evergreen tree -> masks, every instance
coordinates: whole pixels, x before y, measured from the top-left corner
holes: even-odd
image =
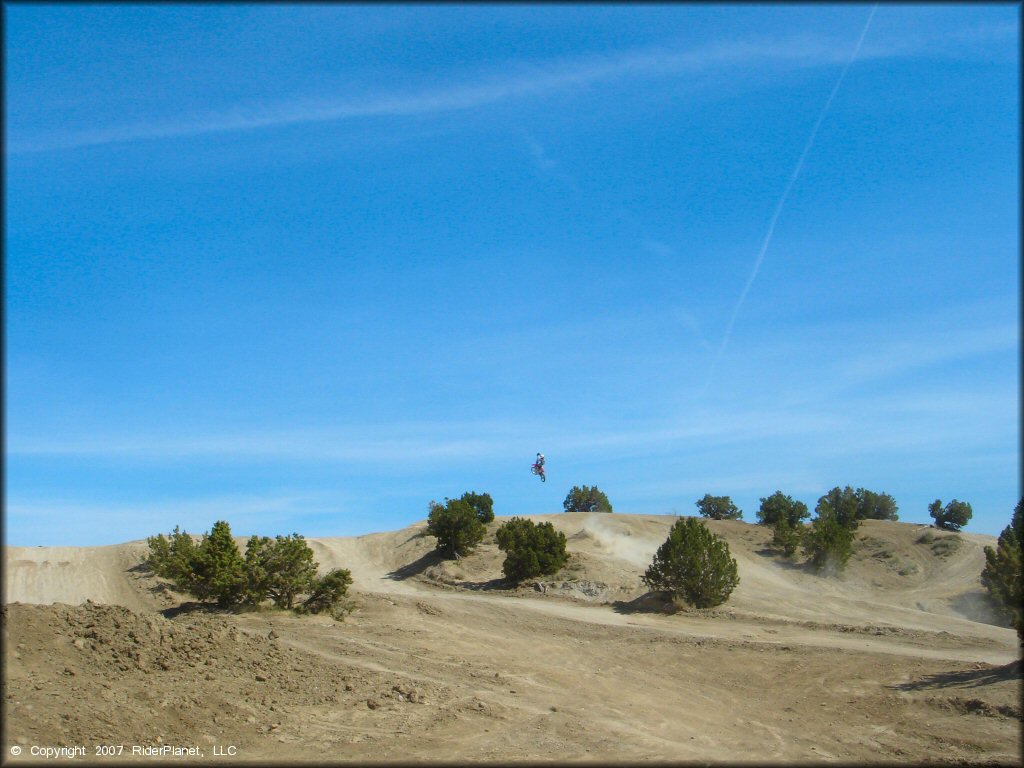
[[[820,516],[823,511],[834,517],[836,522],[852,531],[859,527],[859,520],[860,502],[856,493],[849,485],[841,489],[837,486],[833,488],[818,500],[815,511]]]
[[[803,502],[795,501],[792,497],[785,495],[781,491],[777,491],[768,497],[760,499],[760,507],[757,513],[758,524],[774,527],[779,519],[784,519],[789,529],[793,529],[810,516],[807,506]]]
[[[728,519],[741,519],[742,515],[742,511],[732,502],[730,496],[712,496],[706,493],[703,498],[697,501],[696,505],[701,516],[707,518],[719,520]]]
[[[257,604],[268,598],[281,608],[296,608],[296,602],[302,595],[307,595],[301,606],[304,611],[317,612],[334,606],[345,593],[352,580],[349,570],[335,569],[319,579],[313,551],[299,533],[271,538],[255,536],[249,537],[244,558],[233,540],[228,522],[218,521],[197,547],[189,535],[176,527],[169,538],[161,534],[147,539],[149,552],[146,563],[158,575],[171,580],[179,591],[187,592],[201,600],[215,600],[221,608],[236,605],[244,599]]]
[[[805,534],[803,542],[804,554],[809,556],[815,570],[832,574],[837,573],[845,567],[853,549],[855,517],[844,523],[832,506],[819,504],[817,515],[810,528]]]
[[[190,592],[196,579],[195,566],[197,550],[191,535],[176,526],[167,538],[162,534],[146,539],[150,550],[146,563],[155,574],[171,581],[177,591]]]
[[[710,607],[723,603],[739,583],[737,564],[730,554],[727,542],[714,534],[701,522],[692,518],[681,518],[674,523],[665,542],[658,549],[643,578],[651,589],[668,592],[677,598],[683,599],[698,608]]]
[[[593,512],[612,513],[612,506],[606,494],[599,490],[596,485],[592,487],[585,486],[573,486],[563,502],[564,512]]]
[[[480,494],[471,491],[463,494],[460,499],[468,503],[474,510],[480,522],[486,524],[492,522],[495,517],[493,510],[493,499],[488,493]]]
[[[941,500],[937,499],[928,506],[930,515],[935,521],[936,527],[957,532],[971,519],[973,513],[970,503],[962,502],[955,499],[943,507]]]
[[[352,582],[350,571],[346,569],[333,569],[322,577],[314,579],[310,585],[310,593],[302,605],[303,609],[311,613],[320,613],[336,606],[345,595]]]
[[[803,541],[805,530],[801,523],[791,524],[787,516],[780,516],[772,526],[773,532],[772,544],[782,549],[785,557],[790,558],[794,556]]]
[[[456,559],[471,552],[482,539],[485,533],[485,526],[479,519],[476,511],[468,501],[447,499],[444,506],[431,501],[429,507],[427,533],[437,538],[437,549],[444,553],[449,559]]]
[[[245,567],[247,579],[246,591],[249,601],[258,604],[269,597],[278,607],[291,609],[297,596],[310,593],[317,576],[317,567],[312,550],[300,534],[295,533],[288,536],[278,536],[273,540],[267,537],[252,536],[247,545],[245,557]]]
[[[986,563],[981,575],[981,579],[997,609],[1017,631],[1020,640],[1024,644],[1024,578],[1022,567],[1022,548],[1024,548],[1024,497],[1017,504],[1010,524],[1001,532],[995,549],[989,546],[983,547]]]
[[[245,563],[232,537],[229,524],[225,521],[216,521],[209,534],[205,535],[197,550],[194,560],[195,579],[190,591],[202,600],[214,599],[221,608],[237,604],[243,597],[246,587]]]
[[[854,493],[857,503],[857,520],[868,519],[874,519],[898,521],[898,516],[897,512],[898,508],[894,499],[891,495],[884,493],[878,493],[859,487]]]
[[[517,582],[527,578],[556,573],[568,560],[565,534],[556,531],[550,522],[535,524],[530,520],[514,517],[499,528],[496,534],[499,549],[507,553],[503,566],[503,571],[508,579]]]

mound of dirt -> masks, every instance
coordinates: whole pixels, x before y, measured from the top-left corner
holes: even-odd
[[[383,701],[393,699],[414,703],[440,697],[437,688],[415,687],[393,676],[376,674],[279,643],[273,630],[256,636],[239,630],[235,616],[192,613],[169,619],[159,615],[142,615],[127,608],[89,603],[80,606],[8,604],[2,608],[7,674],[4,699],[9,723],[17,723],[16,744],[220,744],[242,745],[261,740],[279,729],[288,712],[296,708],[380,707]]]
[[[766,527],[737,521],[706,520],[709,529],[726,540],[739,567],[740,583],[721,611],[769,623],[791,623],[796,626],[847,624],[866,627],[899,626],[909,631],[967,636],[983,644],[1005,643],[1006,627],[993,611],[980,582],[984,546],[994,543],[994,537],[975,534],[941,532],[928,526],[873,520],[864,521],[858,530],[855,550],[845,571],[836,578],[822,578],[804,563],[787,561],[770,546],[771,532]],[[676,518],[672,516],[588,513],[525,516],[536,522],[549,522],[566,536],[570,559],[560,572],[514,586],[506,582],[502,571],[504,556],[493,538],[498,527],[509,518],[501,516],[488,525],[487,536],[474,553],[457,560],[445,560],[435,551],[436,539],[426,534],[425,520],[401,530],[358,537],[308,540],[323,571],[340,566],[352,570],[354,592],[414,594],[425,587],[548,601],[617,605],[627,605],[647,592],[641,576]],[[179,597],[168,592],[165,585],[136,568],[146,552],[142,541],[97,548],[7,548],[6,601],[41,603],[56,601],[75,603],[87,598],[143,611],[169,608]]]
[[[1021,707],[1013,705],[993,705],[981,699],[975,698],[965,698],[954,696],[952,697],[930,697],[926,699],[927,702],[943,709],[956,711],[965,714],[975,714],[990,717],[1002,716],[1011,718],[1022,719],[1022,712]]]
[[[502,570],[505,554],[498,548],[495,537],[496,529],[510,518],[501,516],[488,525],[484,540],[473,552],[456,560],[434,558],[420,572],[412,574],[420,580],[457,588],[498,590],[522,596],[536,592],[549,596],[578,601],[604,603],[633,598],[646,591],[641,579],[642,573],[660,542],[652,532],[659,527],[638,516],[624,523],[614,515],[600,513],[568,513],[559,515],[522,515],[536,523],[549,522],[558,531],[566,535],[569,560],[558,573],[526,581],[519,585],[507,583]]]
[[[6,606],[3,611],[6,731],[11,745],[140,744],[235,745],[241,760],[279,761],[482,760],[713,760],[792,761],[949,760],[1013,762],[1020,754],[1020,649],[1015,632],[990,619],[979,578],[989,537],[884,521],[865,521],[846,572],[827,579],[771,549],[769,529],[739,521],[705,521],[729,546],[742,580],[726,604],[698,611],[646,591],[641,576],[676,518],[668,516],[575,513],[529,516],[566,534],[570,560],[559,573],[512,587],[504,581],[494,533],[507,518],[496,519],[476,552],[454,561],[440,558],[423,521],[400,531],[357,537],[308,540],[322,569],[350,568],[352,612],[343,620],[273,611],[229,613],[197,608],[139,566],[146,549],[142,541],[101,548],[6,548]]]
[[[129,542],[124,544],[99,547],[5,547],[4,602],[46,603],[57,602],[79,604],[88,599],[99,603],[123,605],[135,609],[147,609],[151,603],[133,582],[138,573],[134,568],[142,561],[147,550],[146,542]]]
[[[705,520],[710,530],[726,540],[739,566],[740,584],[722,611],[807,626],[836,624],[836,617],[868,627],[891,624],[922,632],[948,632],[951,619],[957,631],[996,637],[983,626],[1002,626],[988,604],[979,578],[984,562],[982,548],[993,538],[972,534],[939,532],[924,526],[872,520],[864,521],[858,529],[854,553],[844,573],[829,579],[814,573],[805,563],[788,561],[770,545],[771,531],[764,526],[729,520]],[[507,518],[498,518],[488,526],[486,538],[474,552],[456,560],[445,560],[431,551],[432,537],[418,537],[415,552],[408,549],[411,529],[392,540],[407,548],[406,557],[419,556],[412,564],[398,570],[406,580],[468,591],[491,591],[509,596],[554,598],[595,604],[630,603],[648,591],[641,578],[676,517],[569,512],[568,514],[525,516],[536,522],[549,522],[566,536],[569,562],[557,573],[515,585],[505,582],[501,567],[505,555],[497,547],[493,534]],[[373,543],[375,548],[388,545],[383,537]]]

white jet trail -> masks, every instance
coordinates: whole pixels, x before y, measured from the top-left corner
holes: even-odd
[[[752,271],[735,306],[721,343],[707,375],[701,394],[707,391],[712,377],[732,335],[732,331],[740,310],[758,273],[765,254],[772,238],[776,224],[794,184],[800,173],[820,127],[850,67],[858,55],[874,15],[878,7],[878,2],[872,8],[855,47],[817,119],[795,167],[775,208]]]

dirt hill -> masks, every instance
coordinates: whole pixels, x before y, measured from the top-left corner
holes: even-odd
[[[738,560],[741,583],[725,606],[666,614],[639,579],[674,519],[670,516],[580,514],[539,515],[567,535],[570,561],[560,573],[511,588],[501,577],[502,554],[492,539],[500,517],[475,553],[457,561],[440,560],[422,522],[399,531],[359,537],[309,540],[322,569],[348,567],[353,573],[352,612],[344,621],[270,611],[229,613],[196,606],[138,567],[146,550],[144,542],[93,548],[7,548],[5,552],[5,749],[20,745],[24,761],[34,746],[85,745],[90,758],[99,744],[142,745],[194,746],[209,755],[233,746],[236,760],[594,760],[853,761],[983,760],[1019,764],[1021,671],[1015,632],[995,623],[979,581],[987,535],[947,533],[919,525],[866,520],[858,531],[856,552],[843,576],[826,579],[782,559],[769,548],[770,531],[737,521],[707,521]]]

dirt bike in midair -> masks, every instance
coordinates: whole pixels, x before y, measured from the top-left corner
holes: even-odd
[[[537,453],[537,459],[531,468],[531,473],[539,476],[542,482],[546,482],[546,477],[544,469],[545,459],[542,453]]]

